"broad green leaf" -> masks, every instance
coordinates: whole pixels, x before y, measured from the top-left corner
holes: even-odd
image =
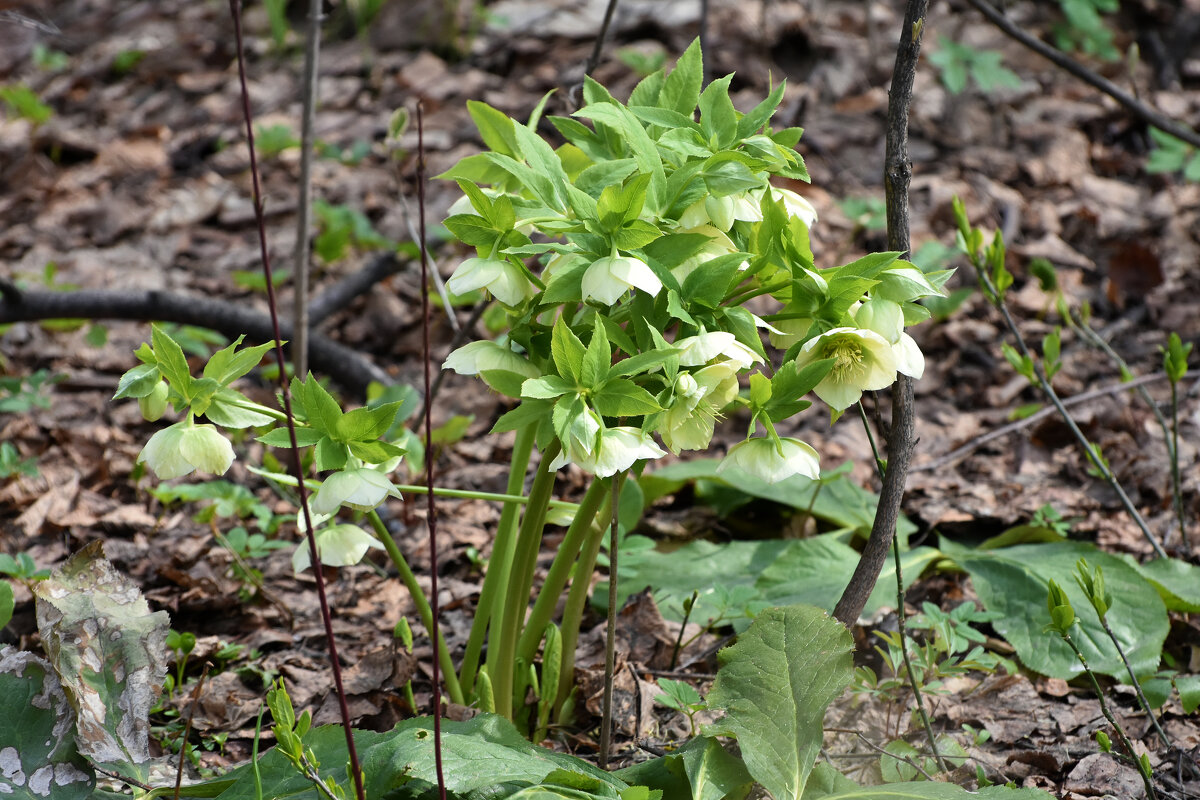
[[[772,422],[778,422],[792,416],[811,404],[802,398],[815,387],[833,368],[833,359],[823,359],[808,364],[801,369],[796,369],[796,361],[787,361],[771,379],[772,389],[771,401],[766,405],[766,411]]]
[[[483,102],[469,99],[467,105],[468,112],[475,123],[486,146],[492,150],[505,155],[514,156],[520,151],[514,132],[514,123],[507,115]]]
[[[671,109],[690,118],[696,108],[699,99],[703,78],[702,53],[698,37],[689,46],[677,61],[675,67],[666,78],[659,94],[658,103],[661,107]]]
[[[272,447],[291,448],[291,440],[288,428],[276,428],[265,435],[258,437],[257,441]],[[304,447],[314,445],[324,437],[323,433],[312,428],[301,427],[297,426],[295,430],[298,447]]]
[[[116,571],[104,557],[101,540],[96,540],[75,554],[35,588],[37,624],[42,641],[77,716],[77,744],[81,753],[96,765],[108,771],[146,782],[152,762],[149,747],[149,711],[155,704],[167,671],[165,641],[170,621],[165,611],[152,612],[135,583]]]
[[[1128,555],[1122,558],[1157,589],[1168,610],[1181,611],[1191,613],[1200,612],[1200,567],[1178,559],[1155,559],[1141,564]]]
[[[611,348],[605,332],[604,326],[597,316],[594,321],[593,335],[589,342],[580,370],[580,383],[585,387],[595,387],[604,381],[607,377],[612,357]]]
[[[215,394],[204,412],[204,416],[214,423],[223,427],[239,429],[269,425],[275,422],[275,418],[261,412],[245,407],[249,401],[243,394],[227,387],[221,387]]]
[[[0,578],[0,629],[6,627],[11,620],[15,609],[15,600],[12,585],[9,581]]]
[[[709,706],[725,710],[725,717],[713,726],[718,731],[736,738],[749,773],[777,800],[799,800],[823,739],[822,721],[826,708],[849,684],[853,675],[853,640],[848,629],[816,607],[799,605],[764,610],[734,645],[720,652],[718,674],[708,697]]]
[[[337,437],[343,441],[370,441],[380,438],[392,427],[401,405],[399,400],[372,408],[358,408],[342,415],[336,424]]]
[[[137,398],[148,396],[161,378],[160,370],[156,364],[142,364],[127,371],[120,379],[117,390],[112,399]]]
[[[720,148],[729,147],[737,137],[738,115],[729,97],[729,86],[734,75],[730,74],[709,83],[699,97],[700,121],[703,133]]]
[[[753,781],[742,760],[732,755],[715,739],[708,737],[697,737],[688,743],[681,751],[685,772],[689,781],[693,800],[734,800],[745,796],[753,785]]]
[[[274,343],[270,342],[235,352],[245,336],[239,336],[235,342],[213,354],[206,365],[203,373],[204,377],[216,380],[220,385],[225,386],[248,373],[258,365],[267,351],[274,347]]]
[[[575,385],[565,379],[553,375],[537,378],[527,379],[521,384],[520,396],[535,399],[552,399],[576,391]]]
[[[75,715],[50,664],[34,654],[3,645],[0,649],[0,718],[5,722],[0,727],[0,796],[14,800],[82,800],[90,795],[94,787],[94,775],[86,760],[79,754],[74,740]]]
[[[745,138],[755,133],[767,123],[775,112],[783,98],[786,87],[786,83],[782,81],[771,91],[771,93],[753,109],[739,120],[737,134],[739,138]]]
[[[593,396],[592,403],[597,412],[606,417],[621,417],[638,416],[662,410],[653,395],[633,382],[623,378],[612,378],[603,384]]]
[[[1029,788],[1010,788],[1002,786],[986,787],[977,792],[970,792],[953,784],[925,781],[885,784],[838,791],[832,794],[806,795],[803,800],[1052,800],[1052,795],[1042,790]]]
[[[168,381],[173,384],[180,393],[187,397],[191,378],[185,355],[179,345],[158,325],[152,325],[152,345],[154,353],[157,359],[159,368]]]
[[[1174,679],[1175,686],[1179,692],[1181,704],[1185,713],[1192,714],[1200,705],[1200,675],[1178,675]]]
[[[560,316],[556,321],[552,333],[551,350],[553,359],[558,372],[561,376],[569,381],[578,381],[586,350],[579,338],[573,333]]]
[[[1054,580],[1065,590],[1079,617],[1079,624],[1070,633],[1094,671],[1122,680],[1128,678],[1124,665],[1074,578],[1077,560],[1084,557],[1090,565],[1102,567],[1106,582],[1115,600],[1106,618],[1123,647],[1136,674],[1148,674],[1156,671],[1169,625],[1165,607],[1154,586],[1120,558],[1103,552],[1088,543],[1070,541],[1022,545],[989,551],[973,550],[943,539],[942,552],[970,574],[975,588],[986,609],[999,614],[992,626],[1014,647],[1025,666],[1046,676],[1069,679],[1083,671],[1074,654],[1060,638],[1042,631],[1049,621],[1046,606],[1048,580]]]
[[[555,187],[570,183],[557,155],[547,142],[525,126],[516,125],[513,130],[522,153],[529,165],[540,174],[550,179],[551,187]],[[554,197],[557,203],[551,207],[563,210],[562,198],[555,193]]]
[[[476,214],[456,214],[445,219],[443,223],[460,241],[473,247],[485,247],[489,248],[494,244],[501,234],[491,222]]]
[[[310,372],[307,380],[300,385],[300,393],[309,422],[312,427],[337,439],[338,423],[342,416],[342,410],[338,403]]]

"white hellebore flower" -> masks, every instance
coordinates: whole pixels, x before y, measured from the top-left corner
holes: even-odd
[[[139,461],[145,462],[161,481],[184,476],[196,470],[217,475],[223,475],[235,459],[231,443],[211,425],[194,423],[189,420],[174,424],[155,433],[146,444],[139,457]]]
[[[547,466],[550,471],[555,471],[572,462],[583,465],[592,463],[598,448],[598,440],[602,427],[601,418],[592,410],[588,408],[571,420],[562,443],[562,449],[558,456]]]
[[[312,501],[311,510],[318,514],[333,514],[343,504],[360,511],[370,511],[378,507],[389,494],[395,494],[396,490],[387,476],[379,471],[368,467],[346,468],[332,474],[323,481]]]
[[[672,346],[680,350],[679,357],[681,366],[698,366],[706,364],[716,358],[722,357],[737,364],[739,369],[746,369],[754,364],[763,362],[763,358],[748,347],[737,340],[734,334],[723,331],[705,332],[676,341]]]
[[[590,265],[583,275],[581,285],[584,300],[594,299],[606,305],[612,305],[630,289],[638,288],[655,297],[662,290],[662,283],[648,265],[639,259],[629,256],[611,256],[598,259]]]
[[[681,229],[676,233],[685,234],[698,234],[706,236],[709,240],[697,253],[671,269],[672,273],[681,284],[699,266],[715,258],[737,252],[737,247],[727,234],[710,224],[705,224],[693,228]],[[746,269],[750,265],[745,261],[739,265],[739,269]]]
[[[772,485],[796,474],[815,480],[819,478],[819,455],[811,446],[794,438],[781,438],[778,445],[769,437],[755,437],[732,446],[716,470],[719,474],[736,467]]]
[[[315,535],[318,554],[322,564],[335,567],[351,566],[360,562],[369,548],[384,549],[381,543],[357,525],[351,524],[338,524],[318,530]],[[310,547],[305,537],[297,546],[292,558],[294,572],[298,574],[311,567],[311,556]]]
[[[770,186],[772,200],[783,201],[787,215],[800,219],[810,229],[817,219],[817,212],[815,208],[806,198],[791,190]]]
[[[479,340],[460,347],[449,354],[442,366],[443,369],[450,369],[461,375],[476,375],[483,371],[502,370],[519,374],[529,378],[541,377],[541,373],[525,358],[511,350],[491,340]]]
[[[462,295],[478,289],[485,289],[506,306],[516,306],[538,293],[521,268],[506,259],[473,257],[467,259],[460,264],[446,284],[447,288],[456,295]]]
[[[601,432],[599,446],[591,463],[580,462],[580,467],[602,478],[608,477],[628,469],[639,460],[659,458],[667,454],[653,440],[650,435],[636,428],[622,426],[606,429]]]
[[[856,325],[860,328],[872,330],[887,339],[889,343],[896,344],[903,332],[904,326],[903,310],[900,304],[883,298],[871,298],[859,304],[851,312]]]
[[[891,347],[897,362],[897,371],[914,379],[920,379],[923,374],[925,364],[923,355],[915,341],[907,333],[901,332],[899,340]]]
[[[898,365],[894,349],[884,337],[870,330],[845,327],[833,329],[814,338],[804,344],[797,355],[796,364],[798,369],[818,360],[833,359],[835,364],[824,379],[814,388],[814,393],[833,409],[843,411],[859,400],[863,391],[883,389],[895,382]]]
[[[754,191],[746,191],[738,194],[719,197],[708,195],[696,201],[682,213],[679,220],[681,227],[691,228],[710,223],[721,231],[728,231],[735,221],[757,222],[763,220],[758,201],[759,194]]]
[[[732,401],[738,390],[737,374],[738,368],[734,362],[722,362],[704,368],[693,374],[684,372],[677,377],[675,388],[675,400],[659,420],[658,432],[671,452],[678,454],[682,450],[699,450],[707,448],[713,435],[715,423],[722,409]]]

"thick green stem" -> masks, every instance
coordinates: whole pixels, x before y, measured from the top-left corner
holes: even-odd
[[[593,524],[576,563],[576,576],[570,587],[564,609],[561,626],[562,640],[562,666],[560,673],[559,694],[556,705],[556,716],[561,724],[567,721],[560,718],[562,708],[574,685],[574,676],[576,649],[582,618],[591,589],[591,581],[607,527],[601,524]],[[611,498],[607,498],[595,518],[597,522],[607,519],[611,512]]]
[[[366,515],[377,536],[383,545],[411,596],[427,632],[433,631],[433,619],[432,610],[425,595],[405,557],[396,544],[377,512],[373,510]],[[434,644],[444,678],[444,686],[452,703],[465,704],[464,698],[445,639],[440,636]]]
[[[486,634],[493,621],[502,618],[506,595],[501,589],[507,585],[511,565],[519,514],[519,505],[506,502],[502,511],[474,619],[468,640],[460,674],[462,684],[473,694],[481,651]],[[522,494],[536,434],[536,425],[518,429],[513,449],[506,493],[510,495]]]
[[[546,575],[517,645],[517,660],[532,663],[546,627],[563,592],[586,536],[596,518],[597,510],[605,498],[610,481],[596,478],[590,485]]]
[[[557,474],[546,467],[562,448],[556,439],[545,449],[530,491],[527,509],[518,532],[509,578],[505,586],[507,597],[499,628],[489,639],[488,667],[495,693],[496,713],[509,719],[513,719],[513,699],[516,647],[526,612],[547,509]]]

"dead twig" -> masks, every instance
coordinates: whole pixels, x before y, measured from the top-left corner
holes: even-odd
[[[1006,35],[1043,57],[1070,74],[1111,97],[1142,120],[1167,133],[1196,147],[1200,147],[1200,134],[1142,102],[1118,86],[1051,46],[1031,35],[1012,22],[1002,13],[985,0],[966,0]]]
[[[853,576],[834,609],[833,617],[848,627],[854,624],[861,613],[882,569],[894,536],[909,463],[915,448],[915,427],[912,383],[908,377],[900,375],[892,390],[892,423],[887,443],[888,464],[872,529]],[[908,0],[893,74],[888,111],[884,179],[886,190],[889,250],[902,252],[909,251],[908,189],[912,170],[908,155],[908,115],[928,0]]]

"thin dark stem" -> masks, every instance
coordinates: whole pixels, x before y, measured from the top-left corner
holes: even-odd
[[[1200,147],[1200,135],[1168,116],[1146,105],[1112,82],[1097,74],[1055,48],[1034,37],[1012,22],[1003,14],[985,0],[969,0],[967,1],[1005,34],[1064,70],[1107,95],[1149,124],[1195,147]]]
[[[607,35],[618,0],[609,0],[591,55],[590,55],[585,68],[585,75],[590,75],[595,69],[599,63]]]
[[[1193,545],[1188,533],[1183,503],[1179,466],[1178,419],[1178,390],[1176,381],[1171,381],[1170,388],[1171,434],[1171,445],[1170,450],[1171,462],[1170,467],[1171,471],[1174,503],[1180,530],[1181,540],[1188,553],[1193,553]]]
[[[1124,729],[1118,722],[1112,713],[1106,701],[1102,690],[1084,655],[1080,650],[1068,632],[1061,632],[1061,637],[1074,653],[1091,682],[1097,697],[1102,713],[1117,735],[1120,745],[1137,770],[1144,783],[1148,797],[1152,800],[1157,800],[1157,794],[1151,778],[1142,771],[1141,763],[1133,746]]]
[[[1099,616],[1103,628],[1117,651],[1126,669],[1128,675],[1137,695],[1139,702],[1151,721],[1153,727],[1165,745],[1169,748],[1174,748],[1173,744],[1154,713],[1143,692],[1141,685],[1130,664],[1123,648],[1107,621],[1105,616]]]
[[[677,663],[678,657],[682,647],[685,631],[695,604],[699,595],[698,591],[694,590],[690,597],[690,601],[685,609],[679,632],[672,650],[672,655],[670,663],[670,670],[675,670]]]
[[[919,718],[934,756],[942,773],[949,770],[940,752],[930,719],[926,710],[922,693],[920,689],[908,650],[908,636],[906,630],[906,606],[899,543],[893,535],[892,548],[896,581],[897,623],[901,646],[902,657],[910,689],[913,693]],[[860,416],[874,456],[877,476],[882,480],[887,472],[880,455],[861,401],[858,405]]]
[[[429,262],[426,243],[425,196],[426,168],[423,141],[423,104],[418,100],[416,113],[418,136],[417,178],[421,270],[422,327],[425,409],[431,408],[432,384],[431,349],[430,343]],[[440,641],[436,506],[434,490],[431,414],[425,413],[424,418],[425,447],[426,453],[427,519],[431,582],[430,603],[432,618],[431,636],[435,644]],[[440,800],[446,800],[446,788],[443,770],[441,727],[441,686],[439,660],[436,656],[432,659],[434,739],[435,767]]]
[[[833,616],[848,627],[854,624],[861,613],[885,563],[896,529],[908,468],[916,442],[912,382],[907,376],[900,375],[892,389],[892,424],[888,438],[888,468],[884,478],[872,530],[851,580],[835,607]],[[888,244],[890,250],[904,252],[910,249],[909,232],[908,191],[912,171],[908,155],[908,115],[928,4],[927,0],[908,0],[894,67],[888,112],[884,177],[887,204]]]
[[[618,543],[619,521],[619,496],[622,476],[615,476],[612,481],[611,517],[609,548],[609,589],[608,596],[604,686],[598,763],[601,769],[607,769],[610,754],[612,726],[612,700],[615,665],[615,632],[617,617]]]
[[[1033,367],[1035,383],[1056,409],[1083,452],[1086,459],[1091,462],[1118,497],[1126,512],[1135,523],[1158,557],[1168,558],[1166,553],[1110,468],[1097,454],[1053,388],[1042,367],[1033,357],[1003,298],[987,273],[978,262],[978,254],[971,254],[970,261],[982,288],[994,307],[999,311],[1021,354]]]
[[[291,447],[291,470],[296,480],[302,517],[304,521],[328,648],[335,691],[337,695],[357,800],[365,800],[364,788],[345,695],[321,563],[317,547],[297,438],[286,366],[279,326],[278,312],[267,242],[263,204],[254,141],[252,119],[246,73],[241,17],[240,0],[230,0],[230,9],[234,24],[242,108],[247,134],[255,213],[262,262],[274,335],[276,358],[279,370],[279,381]]]
[[[490,304],[491,300],[481,300],[476,305],[466,323],[455,332],[448,349],[452,351],[458,348],[468,337]],[[444,381],[447,370],[439,370],[431,390],[431,400],[436,398]],[[425,417],[426,407],[423,405],[416,415],[416,425],[421,425]]]

